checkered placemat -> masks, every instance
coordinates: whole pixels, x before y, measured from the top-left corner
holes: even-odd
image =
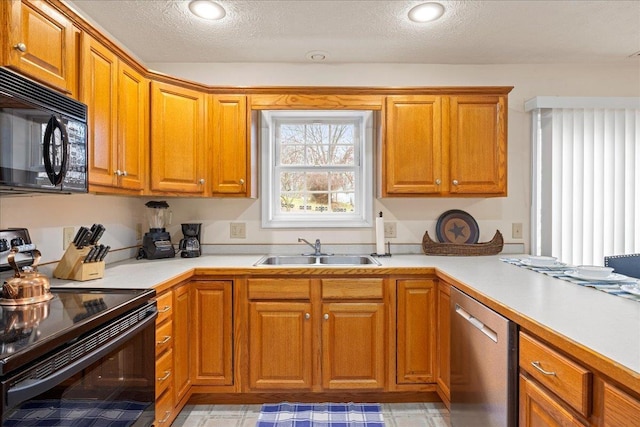
[[[524,268],[544,274],[582,286],[589,287],[605,292],[609,294],[640,302],[640,296],[626,291],[621,287],[625,285],[634,285],[640,288],[640,280],[629,277],[628,280],[617,282],[612,282],[592,280],[587,280],[576,278],[566,274],[575,267],[568,265],[562,268],[554,267],[534,267],[522,262],[525,258],[500,258],[501,261],[520,267]]]
[[[256,427],[385,427],[380,404],[332,403],[291,403],[286,402],[277,404],[263,404]]]

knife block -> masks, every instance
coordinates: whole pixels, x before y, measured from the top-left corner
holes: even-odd
[[[104,277],[105,261],[86,263],[82,262],[93,246],[89,246],[78,249],[72,242],[68,247],[53,273],[54,277],[61,279],[68,279],[78,281],[85,281],[97,279]]]

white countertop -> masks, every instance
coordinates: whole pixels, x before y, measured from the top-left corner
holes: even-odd
[[[640,302],[630,300],[554,278],[500,261],[498,256],[458,257],[414,255],[395,255],[390,258],[378,258],[383,267],[434,267],[468,286],[480,294],[561,335],[578,344],[588,348],[640,375]],[[197,258],[176,258],[160,260],[131,260],[111,265],[107,268],[104,278],[85,282],[76,282],[53,279],[52,286],[101,288],[149,288],[178,276],[195,268],[246,268],[252,266],[262,255],[207,255]]]

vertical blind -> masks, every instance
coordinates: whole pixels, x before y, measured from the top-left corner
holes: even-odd
[[[532,218],[533,230],[532,253],[556,256],[561,261],[576,264],[602,265],[604,256],[635,253],[640,253],[640,108],[608,108],[599,106],[595,108],[538,108],[533,111],[533,206]]]

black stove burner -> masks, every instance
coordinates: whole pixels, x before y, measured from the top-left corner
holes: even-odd
[[[0,306],[0,375],[4,375],[28,363],[60,346],[81,336],[119,316],[144,304],[155,295],[155,290],[133,289],[98,289],[52,288],[53,299],[42,303],[19,306]]]

